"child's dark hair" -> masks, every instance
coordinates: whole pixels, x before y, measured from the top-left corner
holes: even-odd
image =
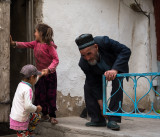
[[[41,23],[43,24],[39,24],[36,26],[36,30],[37,28],[38,32],[41,32],[42,36],[42,40],[49,45],[50,45],[50,42],[54,40],[52,39],[53,33],[53,31],[51,27],[46,24]]]

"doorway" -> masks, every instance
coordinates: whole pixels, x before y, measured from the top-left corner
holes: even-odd
[[[160,13],[159,15],[160,11],[160,1],[158,0],[153,0],[154,11],[155,19],[156,30],[157,44],[157,60],[158,68],[158,72],[160,72]],[[160,78],[158,78],[158,82],[157,91],[158,92],[160,93]]]
[[[33,37],[34,32],[33,25],[33,0],[11,0],[10,15],[10,33],[14,41],[19,41],[24,42],[33,40],[34,36]],[[20,78],[19,73],[22,67],[27,64],[34,64],[33,55],[33,51],[30,49],[19,49],[11,48],[10,51],[10,92],[11,102],[13,99],[13,97],[16,90],[17,86],[21,79]]]

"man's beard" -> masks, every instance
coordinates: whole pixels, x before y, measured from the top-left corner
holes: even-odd
[[[99,53],[97,52],[95,59],[88,61],[89,64],[93,66],[94,65],[96,65],[99,59]]]
[[[95,59],[91,61],[88,61],[89,64],[92,65],[92,66],[97,64],[97,60]]]

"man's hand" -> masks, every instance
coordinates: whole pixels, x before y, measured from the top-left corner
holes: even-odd
[[[101,110],[103,110],[103,101],[102,100],[98,100],[98,104],[99,104]]]
[[[102,100],[98,100],[98,104],[99,104],[101,110],[101,114],[104,118],[108,119],[108,116],[107,115],[103,115],[103,101]]]
[[[110,71],[106,71],[104,74],[106,78],[106,80],[111,81],[115,79],[118,72],[117,70],[108,70]]]

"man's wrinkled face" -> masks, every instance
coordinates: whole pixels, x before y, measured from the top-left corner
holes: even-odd
[[[96,65],[98,60],[99,60],[98,45],[96,44],[93,45],[88,47],[84,49],[80,50],[80,52],[82,56],[85,60],[87,60],[90,65]]]

